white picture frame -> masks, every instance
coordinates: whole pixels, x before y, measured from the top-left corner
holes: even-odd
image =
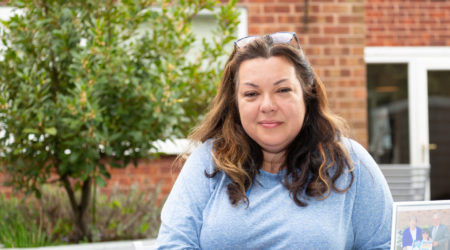
[[[403,233],[409,226],[411,218],[416,218],[416,226],[421,229],[423,228],[429,231],[433,224],[433,217],[435,214],[439,214],[441,224],[445,225],[450,229],[450,200],[440,200],[438,201],[422,201],[400,202],[394,202],[392,219],[391,242],[391,250],[403,250],[402,245]],[[450,242],[447,242],[447,247],[449,247]],[[421,249],[419,248],[409,248],[412,249]]]

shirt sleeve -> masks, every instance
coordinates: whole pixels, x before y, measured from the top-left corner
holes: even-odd
[[[356,191],[356,195],[353,207],[352,219],[352,223],[354,231],[354,249],[390,249],[390,245],[392,218],[393,199],[385,178],[376,163],[367,151],[359,144],[353,141],[351,144],[350,153],[352,157],[355,170]]]
[[[402,243],[402,247],[404,247],[408,245],[408,241],[409,241],[408,237],[409,231],[410,230],[406,229],[403,232]]]
[[[182,169],[162,209],[161,218],[161,225],[157,239],[157,249],[200,249],[199,240],[200,232],[203,222],[202,212],[204,207],[208,201],[211,193],[210,183],[212,179],[205,176],[205,170],[211,173],[212,169],[211,142],[207,141],[194,150],[187,160]]]

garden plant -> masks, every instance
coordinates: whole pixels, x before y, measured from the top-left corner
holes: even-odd
[[[238,21],[238,13],[235,7],[236,0],[225,3],[212,0],[173,1],[167,0],[88,0],[84,1],[50,0],[35,1],[17,0],[6,3],[16,8],[15,15],[2,23],[0,62],[0,170],[9,177],[8,184],[27,195],[32,194],[41,198],[42,185],[48,183],[61,186],[65,191],[73,214],[73,229],[76,234],[75,241],[93,239],[93,226],[88,226],[86,213],[89,207],[94,208],[93,221],[95,227],[95,186],[104,186],[110,175],[107,167],[122,168],[141,159],[155,157],[148,152],[155,148],[155,141],[181,137],[187,134],[189,129],[201,116],[214,93],[224,62],[222,58],[230,44],[235,38]],[[202,11],[212,11],[218,27],[208,39],[200,41],[192,32],[193,19]]]

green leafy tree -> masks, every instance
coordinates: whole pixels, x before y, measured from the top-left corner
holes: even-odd
[[[67,192],[74,215],[74,222],[79,232],[79,239],[90,237],[90,229],[86,227],[85,214],[92,199],[93,183],[104,185],[105,179],[110,177],[106,164],[116,167],[122,167],[141,158],[147,157],[156,140],[184,136],[199,117],[214,94],[216,84],[219,80],[226,45],[230,44],[236,31],[238,13],[234,7],[236,0],[226,3],[221,3],[211,0],[172,1],[168,0],[94,0],[78,1],[50,0],[34,1],[20,0],[8,2],[20,10],[16,15],[3,22],[4,32],[0,35],[3,46],[0,56],[0,162],[10,177],[9,184],[22,191],[36,194],[39,198],[41,184],[51,182],[60,183]],[[199,49],[193,49],[193,43],[198,42],[191,30],[193,18],[202,10],[214,10],[217,6],[219,10],[215,15],[218,27],[209,41],[203,40]]]

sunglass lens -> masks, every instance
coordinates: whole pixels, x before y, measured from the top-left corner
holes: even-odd
[[[272,37],[274,43],[288,43],[292,40],[293,36],[293,34],[289,33],[276,33],[270,36]]]
[[[242,38],[237,41],[236,40],[236,45],[240,48],[244,47],[244,46],[252,41],[258,37],[254,36],[247,36],[249,37]]]

